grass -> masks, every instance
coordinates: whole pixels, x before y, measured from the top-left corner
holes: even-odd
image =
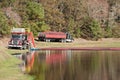
[[[23,74],[19,68],[18,65],[20,62],[19,60],[18,62],[18,60],[14,58],[10,58],[9,60],[3,61],[3,62],[0,66],[1,66],[0,69],[0,80],[32,80],[32,78],[30,78],[30,76]]]
[[[48,48],[57,47],[63,47],[64,48],[65,47],[70,48],[68,47],[73,48],[78,47],[76,48],[85,47],[120,47],[120,41],[115,41],[111,42],[107,41],[84,41],[86,42],[82,41],[84,42],[78,42],[68,43],[64,43],[54,42],[56,43],[50,42],[36,42],[37,46],[37,48],[46,48],[50,47]]]
[[[25,53],[29,50],[25,50],[13,49],[8,49],[8,51],[6,51],[10,54],[19,53]]]
[[[19,66],[18,65],[22,62],[20,60],[15,57],[10,55],[9,52],[10,50],[5,49],[7,48],[0,47],[1,52],[0,55],[0,80],[32,80],[34,79],[30,76],[26,74],[25,74],[21,71]]]

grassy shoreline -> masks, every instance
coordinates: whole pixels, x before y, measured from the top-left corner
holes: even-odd
[[[33,80],[33,77],[32,77],[28,75],[23,73],[18,66],[18,64],[22,63],[21,62],[20,60],[11,55],[11,54],[16,53],[24,53],[28,51],[29,50],[19,50],[11,49],[7,49],[7,44],[5,44],[5,45],[0,47],[0,80]],[[37,48],[51,48],[55,47],[59,48],[57,47],[69,48],[69,47],[73,48],[78,47],[76,48],[83,47],[119,47],[120,49],[120,39],[114,40],[109,40],[111,39],[106,40],[94,41],[90,41],[78,39],[76,40],[72,43],[67,43],[51,42],[45,42],[35,41],[36,47]],[[3,45],[4,43],[1,42],[1,45]]]
[[[32,77],[28,75],[23,73],[20,68],[19,65],[21,62],[20,60],[13,56],[9,54],[9,50],[7,48],[1,47],[0,48],[0,53],[1,51],[0,56],[0,80],[33,80],[33,78]]]

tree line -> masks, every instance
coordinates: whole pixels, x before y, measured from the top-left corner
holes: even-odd
[[[68,32],[73,36],[79,38],[79,37],[91,40],[97,40],[103,37],[120,37],[120,11],[119,7],[120,1],[118,0],[94,0],[8,0],[0,0],[0,17],[1,15],[0,24],[0,34],[5,36],[9,34],[12,27],[21,27],[30,28],[32,32],[33,32],[35,36],[41,31],[49,31],[47,30],[53,31],[57,31]]]

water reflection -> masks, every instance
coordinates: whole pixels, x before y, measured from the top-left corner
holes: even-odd
[[[25,62],[26,72],[30,74],[35,76],[35,80],[120,80],[120,60],[120,52],[118,51],[81,51],[61,50],[42,50],[44,51],[30,52],[23,55],[23,59]]]

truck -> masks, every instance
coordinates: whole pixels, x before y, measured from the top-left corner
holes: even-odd
[[[32,32],[30,32],[30,30],[26,28],[13,28],[11,31],[11,37],[8,43],[8,47],[9,49],[12,48],[27,49],[28,49],[32,47],[36,47],[35,46],[34,38]]]
[[[38,40],[41,41],[49,42],[54,41],[56,41],[59,42],[57,41],[62,42],[73,42],[74,39],[73,38],[68,32],[64,33],[66,32],[57,32],[53,31],[49,31],[47,32],[39,32],[38,35]]]

